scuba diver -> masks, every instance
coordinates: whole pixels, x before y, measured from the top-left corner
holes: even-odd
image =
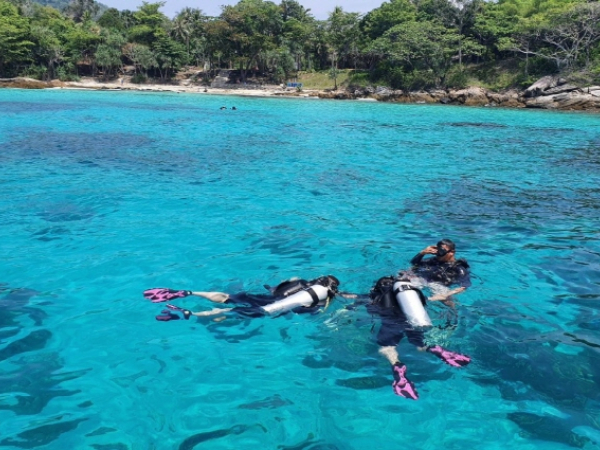
[[[399,272],[399,276],[406,279],[410,279],[413,284],[421,286],[426,286],[432,289],[436,294],[428,299],[432,301],[441,300],[448,306],[453,306],[451,296],[462,293],[471,285],[469,269],[469,265],[465,259],[455,259],[456,245],[449,239],[442,239],[436,245],[432,245],[425,248],[412,258],[410,262],[412,266],[411,270]],[[425,255],[435,255],[432,258],[424,259]],[[458,285],[454,289],[448,290],[451,285]]]
[[[471,360],[469,356],[453,352],[438,345],[430,346],[425,343],[424,331],[432,325],[425,309],[427,299],[418,287],[419,284],[430,286],[435,293],[428,301],[441,301],[448,306],[455,308],[451,296],[462,292],[471,285],[467,261],[454,259],[455,245],[450,239],[443,239],[435,246],[426,247],[411,260],[412,268],[408,271],[401,271],[397,277],[391,276],[380,278],[371,290],[369,296],[372,302],[367,305],[367,310],[381,319],[381,326],[376,339],[380,347],[379,352],[391,363],[394,379],[392,386],[395,394],[407,398],[418,400],[418,395],[415,386],[406,376],[406,366],[400,361],[397,347],[405,334],[410,342],[420,351],[429,352],[453,367],[467,366]],[[423,260],[425,254],[436,254],[434,258]],[[451,285],[459,285],[459,287],[448,291]],[[447,291],[440,293],[442,287]]]
[[[163,288],[157,288],[146,290],[144,296],[154,302],[161,302],[192,295],[205,298],[214,302],[235,305],[230,308],[217,308],[207,311],[194,312],[170,304],[155,318],[160,321],[178,320],[182,318],[187,320],[192,316],[201,317],[223,315],[227,312],[247,317],[262,317],[268,315],[284,314],[290,311],[297,313],[314,313],[327,308],[330,302],[338,293],[339,281],[335,276],[327,275],[309,281],[301,279],[291,279],[283,282],[273,288],[265,286],[271,294],[253,294],[242,292],[235,294],[229,294],[220,292],[180,291]]]

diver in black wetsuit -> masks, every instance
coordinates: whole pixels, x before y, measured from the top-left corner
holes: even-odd
[[[180,312],[186,320],[193,316],[201,317],[222,315],[226,313],[231,313],[247,317],[261,317],[267,315],[265,307],[302,291],[307,292],[312,299],[312,304],[305,306],[299,306],[290,310],[295,313],[315,313],[323,308],[327,308],[330,302],[338,292],[339,280],[331,275],[317,278],[313,280],[293,279],[285,281],[273,288],[265,286],[271,293],[267,294],[252,294],[244,292],[233,294],[229,294],[218,292],[190,292],[190,294],[206,298],[220,303],[236,305],[230,308],[215,308],[209,311],[194,312],[170,304],[166,305],[169,310],[164,310],[156,319],[160,321],[177,320],[181,318],[174,311]],[[328,288],[326,298],[319,298],[311,287],[318,285]]]
[[[428,300],[441,300],[449,306],[453,306],[451,296],[461,293],[471,286],[469,265],[465,259],[455,259],[456,245],[449,239],[443,239],[435,245],[428,246],[412,258],[410,262],[413,267],[408,271],[401,271],[398,275],[406,279],[410,279],[415,276],[422,278],[425,282],[433,284],[440,284],[447,287],[454,286],[458,287],[444,293],[438,293]],[[432,258],[424,259],[427,254],[434,255]]]
[[[430,282],[442,284],[447,287],[457,283],[460,287],[443,294],[436,294],[429,298],[430,301],[442,301],[447,305],[453,307],[451,295],[463,292],[470,284],[469,267],[465,260],[454,260],[455,244],[446,238],[435,246],[427,247],[411,260],[413,267],[411,271],[401,272],[398,277],[386,277],[379,279],[370,292],[371,303],[366,307],[369,312],[380,317],[381,321],[381,327],[377,336],[377,342],[380,347],[379,352],[386,357],[392,366],[394,381],[392,385],[394,392],[400,396],[417,400],[418,396],[414,384],[406,378],[406,366],[400,361],[397,346],[405,335],[410,343],[416,346],[419,351],[426,351],[433,354],[449,365],[459,367],[467,365],[470,361],[470,357],[444,349],[440,346],[428,346],[424,340],[424,331],[410,325],[395,298],[396,294],[393,290],[394,281],[405,280],[409,281],[416,275]],[[422,261],[425,254],[436,254],[436,257]],[[426,300],[424,295],[419,291],[422,303],[425,307]]]

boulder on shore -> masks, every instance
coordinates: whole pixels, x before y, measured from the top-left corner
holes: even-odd
[[[20,77],[13,78],[0,78],[0,87],[11,88],[34,89],[43,89],[60,85],[60,82],[48,82],[37,80],[32,78]]]
[[[589,111],[600,110],[600,97],[579,91],[571,91],[573,92],[562,93],[554,95],[545,95],[526,100],[526,106],[530,108],[557,109],[558,110],[585,110]]]
[[[483,106],[489,104],[489,100],[484,89],[479,87],[471,87],[456,91],[450,91],[448,94],[449,99],[454,103],[462,104],[469,106]]]
[[[562,78],[555,76],[546,76],[541,78],[524,91],[523,96],[524,98],[535,97],[541,95],[546,91],[561,85],[566,84],[566,80]]]
[[[592,86],[581,88],[566,82],[566,80],[557,77],[547,76],[537,81],[523,92],[523,99],[526,107],[533,108],[553,109],[562,110],[579,110],[596,111],[600,110],[600,87],[596,86]]]

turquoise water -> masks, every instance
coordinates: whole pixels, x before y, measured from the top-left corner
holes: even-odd
[[[0,449],[283,449],[324,450],[345,449],[537,449],[598,448],[600,444],[600,233],[600,119],[593,115],[479,108],[141,93],[0,90],[0,223],[2,227],[0,278]],[[378,323],[363,310],[340,312],[351,300],[336,301],[324,314],[252,319],[155,321],[163,306],[143,299],[142,290],[160,285],[179,289],[264,292],[263,286],[294,276],[310,278],[330,272],[339,277],[344,291],[367,292],[375,279],[406,267],[413,254],[443,237],[452,238],[473,269],[473,287],[459,297],[457,321],[441,304],[429,307],[436,327],[427,339],[472,356],[472,365],[457,370],[403,341],[398,348],[421,397],[415,402],[392,394],[392,373],[374,341]],[[192,309],[209,309],[208,301],[189,297],[173,303]]]

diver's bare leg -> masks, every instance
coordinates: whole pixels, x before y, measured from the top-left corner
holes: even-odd
[[[213,302],[219,303],[223,303],[227,301],[229,298],[229,294],[221,292],[208,292],[196,291],[191,293],[193,294],[191,295],[202,297],[208,299]]]
[[[219,314],[222,314],[232,310],[234,308],[214,308],[209,311],[205,311],[195,312],[192,313],[192,316],[202,317],[215,316]]]
[[[209,311],[196,312],[192,312],[193,317],[194,316],[203,317],[212,316],[224,313],[232,310],[234,308],[215,308]]]
[[[392,366],[395,364],[400,362],[399,357],[399,355],[395,346],[386,346],[384,347],[380,347],[379,352],[382,355],[389,361]]]

